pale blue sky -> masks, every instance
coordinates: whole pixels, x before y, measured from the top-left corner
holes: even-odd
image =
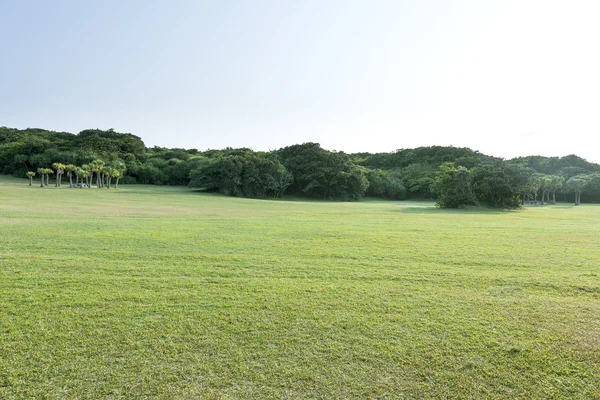
[[[247,146],[261,151],[308,141],[320,142],[325,148],[348,151],[386,151],[425,145],[465,146],[501,157],[536,154],[561,156],[574,153],[600,163],[600,53],[600,1],[502,0],[494,1],[308,0],[168,1],[134,0],[68,1],[0,0],[0,124],[19,128],[34,127],[75,132],[88,128],[114,129],[139,135],[149,145],[203,149]]]

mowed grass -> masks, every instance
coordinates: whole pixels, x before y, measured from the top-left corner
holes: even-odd
[[[171,399],[214,398],[266,399],[275,398],[477,398],[501,399],[600,398],[600,206],[563,204],[506,212],[483,210],[438,210],[431,203],[368,201],[352,203],[252,200],[205,194],[182,188],[123,185],[119,190],[28,187],[26,181],[0,176],[0,399],[60,398],[160,398]]]

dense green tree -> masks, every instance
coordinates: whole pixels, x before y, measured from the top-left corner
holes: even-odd
[[[271,192],[274,198],[281,198],[285,192],[288,187],[292,184],[294,180],[293,176],[284,166],[277,162],[271,169],[269,174],[265,175],[265,183],[267,191]]]
[[[496,165],[501,165],[507,176],[508,183],[511,192],[517,195],[520,199],[521,203],[533,197],[539,189],[539,181],[535,178],[536,172],[531,168],[518,164],[496,161]]]
[[[215,190],[224,194],[242,197],[263,198],[268,196],[275,197],[281,197],[287,188],[292,182],[292,176],[278,160],[264,155],[248,152],[238,155],[219,155],[196,162],[197,166],[190,174],[190,186],[202,188],[208,190]]]
[[[369,184],[366,194],[367,196],[378,197],[395,200],[402,200],[406,198],[407,191],[403,184],[401,179],[396,175],[390,172],[378,169],[379,170],[369,170],[367,173],[367,177]]]
[[[436,170],[437,166],[433,166],[426,163],[419,163],[417,162],[398,170],[398,175],[409,193],[413,196],[425,198],[431,198],[432,196],[430,189],[435,180],[437,171]]]
[[[467,205],[471,205],[475,204],[475,197],[471,185],[471,174],[467,168],[461,166],[456,167],[450,162],[443,163],[438,167],[435,179],[431,186],[431,191],[435,196],[437,201],[437,205],[442,208],[458,208]]]
[[[294,182],[290,187],[292,194],[329,199],[356,200],[363,196],[368,186],[365,169],[352,163],[349,156],[343,153],[332,152],[322,149],[318,143],[306,143],[299,145],[288,146],[277,151],[277,155],[285,167],[294,176]]]
[[[511,209],[520,207],[521,203],[521,198],[520,193],[525,183],[519,170],[512,168],[504,162],[495,162],[481,165],[472,169],[472,183],[473,193],[477,202],[482,205],[490,207]]]

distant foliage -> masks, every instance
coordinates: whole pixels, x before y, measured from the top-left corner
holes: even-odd
[[[475,197],[472,188],[472,179],[470,171],[466,168],[461,166],[456,167],[451,163],[442,163],[438,168],[435,180],[431,186],[431,191],[436,197],[438,206],[444,208],[457,208],[475,204]]]
[[[553,202],[558,201],[600,201],[600,166],[573,155],[562,157],[531,156],[505,160],[489,156],[467,148],[447,146],[433,146],[399,150],[387,153],[348,153],[325,150],[317,143],[298,144],[267,152],[256,152],[246,148],[230,148],[202,151],[192,149],[153,147],[148,149],[139,136],[112,130],[87,129],[76,134],[33,128],[20,130],[0,126],[0,173],[37,179],[41,186],[47,186],[51,176],[55,186],[64,185],[110,187],[112,182],[133,184],[184,185],[241,197],[264,198],[291,195],[332,200],[358,200],[366,196],[394,200],[410,198],[435,199],[440,207],[454,208],[472,204],[497,208],[517,208],[525,201]],[[34,177],[29,173],[43,171]]]
[[[190,174],[189,186],[211,190],[218,191],[226,195],[255,198],[282,197],[287,188],[293,181],[293,177],[277,159],[263,154],[257,154],[248,150],[241,154],[219,154],[198,160],[196,168]]]
[[[305,143],[300,145],[289,146],[281,149],[276,153],[282,163],[294,177],[294,182],[290,188],[290,192],[296,195],[328,199],[353,200],[358,200],[363,197],[369,185],[366,175],[367,169],[354,164],[346,153],[333,152],[323,149],[316,143]]]
[[[397,174],[387,171],[378,169],[376,170],[369,170],[367,173],[367,177],[369,184],[366,194],[367,196],[376,197],[393,200],[402,200],[406,199],[407,191],[402,181]]]

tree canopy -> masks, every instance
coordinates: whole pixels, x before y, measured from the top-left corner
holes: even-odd
[[[33,128],[20,130],[0,126],[0,173],[32,178],[28,173],[37,171],[44,187],[48,184],[50,175],[56,180],[56,186],[60,186],[63,174],[69,176],[69,186],[106,187],[118,186],[118,182],[170,185],[185,185],[235,196],[261,198],[289,195],[338,200],[358,200],[366,196],[397,200],[412,198],[434,198],[440,207],[459,207],[472,204],[501,208],[516,208],[525,201],[555,202],[558,193],[559,200],[581,202],[582,198],[591,202],[600,201],[600,165],[589,162],[575,155],[560,157],[531,156],[505,160],[483,154],[468,148],[447,146],[433,146],[399,150],[387,153],[348,153],[325,150],[317,143],[296,144],[268,152],[257,152],[247,148],[230,148],[205,150],[155,147],[147,148],[139,136],[114,130],[86,129],[76,134]]]

